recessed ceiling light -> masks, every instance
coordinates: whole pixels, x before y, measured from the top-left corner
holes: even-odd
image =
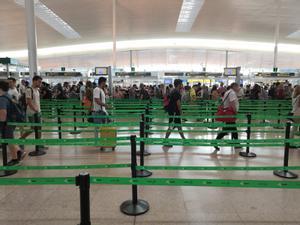
[[[81,37],[78,32],[77,32],[67,23],[55,13],[45,5],[38,0],[35,0],[34,3],[35,7],[36,15],[39,18],[54,29],[60,33],[65,37],[69,39],[76,39],[81,38]],[[25,7],[25,1],[23,0],[15,0],[15,2],[19,5],[23,7]]]
[[[189,32],[191,29],[205,1],[206,0],[183,0],[183,1],[177,24],[176,28],[176,32]]]

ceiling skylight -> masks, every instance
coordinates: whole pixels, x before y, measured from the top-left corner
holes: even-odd
[[[189,32],[191,29],[198,15],[198,14],[202,7],[205,1],[206,0],[183,0],[183,2],[178,20],[176,30],[176,32]]]
[[[69,39],[77,39],[82,37],[68,24],[61,18],[44,4],[37,0],[35,0],[35,6],[36,16],[39,18],[54,29],[60,33],[65,37]],[[25,0],[15,0],[15,2],[19,5],[23,7],[25,7]]]
[[[298,30],[288,35],[287,37],[293,39],[300,39],[300,30]]]

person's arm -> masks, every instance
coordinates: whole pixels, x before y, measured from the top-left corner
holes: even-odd
[[[0,109],[0,122],[5,122],[7,118],[7,110],[5,109]]]
[[[182,114],[181,107],[181,101],[178,99],[176,102],[178,110],[179,110],[180,114]]]
[[[38,110],[35,105],[34,105],[32,100],[33,96],[33,92],[32,89],[28,88],[26,91],[26,102],[30,109],[35,112],[38,112]]]

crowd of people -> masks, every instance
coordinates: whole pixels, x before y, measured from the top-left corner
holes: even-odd
[[[300,117],[300,86],[293,87],[288,81],[281,83],[275,83],[271,85],[260,85],[258,84],[245,86],[234,83],[227,87],[222,83],[216,84],[211,87],[199,84],[191,86],[188,84],[184,86],[182,80],[176,79],[173,84],[166,86],[162,84],[158,85],[148,85],[140,84],[140,86],[135,85],[125,88],[119,86],[115,86],[112,98],[117,99],[135,99],[148,100],[152,98],[162,99],[169,117],[169,125],[165,138],[168,138],[174,129],[178,128],[181,138],[186,139],[182,131],[180,115],[182,115],[181,104],[191,102],[198,100],[217,100],[222,99],[222,104],[226,107],[231,107],[234,112],[239,112],[239,99],[251,99],[255,100],[262,99],[291,99],[293,107],[292,114]],[[106,78],[100,77],[97,84],[89,81],[71,85],[67,82],[52,86],[42,81],[41,76],[34,76],[30,86],[29,82],[22,80],[19,85],[14,77],[6,80],[0,80],[0,125],[2,137],[10,139],[14,137],[15,126],[7,125],[7,122],[15,122],[16,114],[16,104],[26,112],[27,120],[32,123],[39,123],[41,120],[41,112],[40,99],[62,99],[77,98],[81,100],[82,104],[90,110],[90,115],[108,115],[106,101],[109,95],[108,87],[106,83]],[[10,166],[18,164],[26,155],[24,146],[8,145],[12,159],[7,163]],[[221,139],[226,135],[229,129],[232,133],[232,139],[238,139],[238,134],[236,130],[235,122],[228,122],[232,126],[223,129],[223,131],[218,134],[217,139]],[[32,131],[24,132],[21,127],[21,138],[24,139],[30,135]],[[46,146],[37,146],[37,151],[46,149]],[[220,150],[218,146],[214,146],[216,151]],[[38,138],[41,138],[41,132],[38,132]],[[96,123],[103,123],[102,119]],[[299,119],[294,122],[300,123]],[[163,146],[169,148],[173,146]]]

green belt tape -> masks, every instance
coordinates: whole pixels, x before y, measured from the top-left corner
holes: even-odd
[[[189,170],[196,171],[198,170],[203,171],[266,171],[283,170],[287,170],[285,171],[292,170],[300,170],[300,166],[280,167],[273,166],[267,167],[256,166],[252,167],[238,167],[240,166],[232,167],[212,166],[136,166],[137,170],[184,170],[191,171]]]
[[[300,181],[279,181],[257,180],[229,180],[207,179],[188,179],[166,178],[146,178],[148,179],[142,178],[115,178],[117,177],[111,178],[107,177],[103,178],[91,177],[91,184],[108,184],[127,185],[131,185],[154,186],[192,186],[215,187],[248,188],[270,188],[293,189],[300,189]]]
[[[72,170],[91,169],[102,169],[121,168],[128,168],[132,165],[130,164],[99,164],[97,165],[74,165],[56,166],[2,166],[1,165],[0,170]]]
[[[137,122],[116,122],[105,124],[101,124],[78,122],[54,123],[50,122],[36,123],[21,123],[9,122],[8,125],[13,126],[19,126],[23,127],[28,126],[36,127],[34,126],[41,127],[130,127],[139,126],[139,123]]]
[[[90,177],[90,183],[93,184],[120,185],[129,185],[152,186],[191,186],[214,187],[243,188],[267,188],[290,189],[300,189],[300,181],[282,181],[260,180],[230,180],[208,179],[189,179],[167,178],[143,178],[109,177]],[[9,185],[12,186],[23,186],[27,185],[31,186],[38,185],[75,185],[75,178],[71,177],[51,177],[47,178],[4,178],[0,179],[0,185],[5,186]]]

